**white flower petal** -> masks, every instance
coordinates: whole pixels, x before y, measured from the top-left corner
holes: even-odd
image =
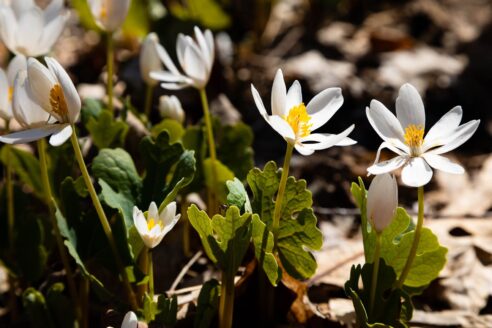
[[[461,121],[463,112],[461,106],[456,106],[444,115],[439,121],[435,123],[425,136],[422,148],[424,152],[434,147],[443,145],[442,141],[449,136],[458,128]]]
[[[133,212],[133,219],[134,225],[139,233],[142,237],[148,233],[148,227],[147,222],[144,215],[141,210],[140,210],[135,206],[134,205]]]
[[[12,116],[13,115],[9,98],[10,90],[10,86],[7,77],[7,75],[3,69],[0,69],[0,117],[6,120],[11,120]]]
[[[380,146],[377,151],[376,157],[374,163],[375,164],[379,162],[380,155],[382,150],[385,148],[387,148],[391,150],[397,154],[401,156],[405,156],[408,155],[408,154],[402,151],[390,143],[385,141],[380,145]]]
[[[433,149],[426,153],[438,154],[442,154],[450,151],[455,149],[460,146],[473,136],[478,127],[480,120],[472,120],[462,125],[455,130],[455,132],[442,140],[443,146]]]
[[[159,44],[156,44],[156,49],[159,56],[159,57],[164,64],[167,69],[176,75],[181,75],[181,74],[177,68],[169,55],[163,46]]]
[[[53,46],[59,38],[64,29],[69,16],[68,12],[57,16],[52,20],[44,27],[43,32],[41,39],[39,43],[39,47],[38,56],[48,53]]]
[[[165,89],[170,90],[179,90],[195,85],[188,83],[161,83],[160,86]]]
[[[196,26],[195,25],[194,30],[196,39],[203,57],[206,63],[207,69],[209,69],[212,65],[212,59],[210,56],[210,50],[209,50],[207,42],[204,35],[200,29]]]
[[[343,102],[343,97],[342,92],[340,88],[329,88],[324,90],[315,96],[308,104],[306,108],[308,113],[311,117],[310,123],[312,124],[311,131],[313,131],[324,125],[338,110],[342,106]]]
[[[31,9],[36,6],[34,0],[11,0],[11,6],[14,11],[16,15],[20,16],[22,13]]]
[[[367,217],[377,232],[381,232],[390,224],[394,217],[396,209],[398,205],[398,189],[396,181],[393,175],[387,173],[378,175],[372,180],[367,193]]]
[[[283,119],[279,116],[274,115],[269,117],[268,116],[267,122],[271,125],[273,129],[279,133],[287,142],[291,143],[295,142],[295,135],[293,130],[291,126]]]
[[[399,94],[396,100],[396,108],[397,118],[401,125],[403,129],[410,125],[414,125],[420,127],[425,128],[425,111],[421,96],[416,89],[412,85],[407,83],[402,86],[399,91]]]
[[[207,72],[204,60],[196,45],[190,43],[190,45],[185,48],[183,60],[184,60],[184,64],[182,67],[185,73],[197,83],[197,86],[200,88],[204,87],[208,81],[209,72]]]
[[[27,60],[25,56],[23,55],[16,55],[10,62],[8,66],[7,73],[8,81],[9,85],[13,86],[16,78],[19,71],[28,69],[27,68]]]
[[[178,221],[181,216],[181,214],[178,214],[178,215],[170,217],[171,219],[171,220],[167,222],[167,223],[164,227],[163,232],[162,230],[163,238],[169,232],[171,231]]]
[[[273,84],[271,94],[271,103],[272,115],[284,116],[288,114],[288,110],[291,110],[286,108],[286,87],[283,76],[282,71],[278,68]]]
[[[70,124],[60,124],[60,131],[57,132],[52,134],[49,141],[50,144],[55,147],[62,145],[64,142],[70,138],[73,132],[72,128]]]
[[[205,37],[208,47],[209,51],[209,55],[211,59],[211,65],[212,67],[215,57],[215,50],[214,39],[213,35],[211,31],[207,29],[204,33]]]
[[[59,131],[60,129],[60,125],[54,125],[50,124],[36,128],[29,129],[13,133],[6,135],[0,136],[0,142],[11,144],[16,144],[27,143],[41,139]]]
[[[51,0],[51,1],[48,5],[44,10],[44,14],[45,18],[46,21],[50,21],[54,19],[59,16],[63,9],[63,6],[64,0]]]
[[[460,165],[451,161],[447,158],[440,155],[432,154],[424,154],[423,157],[430,166],[435,169],[441,170],[441,171],[453,174],[462,174],[465,172],[464,168]]]
[[[13,116],[20,125],[24,127],[45,125],[48,121],[51,115],[41,107],[29,96],[30,92],[29,90],[30,86],[27,77],[27,71],[23,70],[18,73],[14,85],[13,102],[12,106],[13,110]]]
[[[163,222],[165,228],[170,222],[172,222],[173,221],[176,215],[177,206],[176,202],[173,201],[166,206],[159,215],[160,220]]]
[[[121,328],[137,328],[138,326],[138,319],[135,313],[131,311],[128,311],[123,320]]]
[[[286,113],[288,113],[292,108],[301,104],[302,102],[302,91],[300,83],[296,80],[289,89],[287,93],[285,114]]]
[[[335,145],[346,138],[353,130],[355,126],[351,124],[351,126],[341,133],[339,134],[326,135],[320,134],[312,134],[309,136],[300,140],[306,148],[314,150],[320,150],[325,149],[331,147]],[[304,142],[317,141],[317,143],[306,143]]]
[[[398,156],[388,160],[374,164],[366,170],[369,172],[367,173],[377,175],[391,172],[401,167],[408,161],[408,157],[406,156]]]
[[[149,207],[147,217],[149,218],[147,219],[152,219],[156,220],[159,218],[158,209],[156,203],[153,201],[152,201]]]
[[[157,52],[157,46],[159,42],[158,37],[156,33],[150,33],[144,40],[142,44],[139,62],[141,76],[147,85],[151,86],[155,86],[158,82],[156,80],[151,78],[150,73],[153,71],[162,71],[162,64],[159,56]]]
[[[347,137],[336,143],[335,147],[336,146],[349,146],[357,144],[357,141],[352,139],[348,137]]]
[[[428,183],[431,179],[433,174],[432,170],[423,158],[419,157],[413,157],[403,166],[401,177],[404,184],[411,187],[419,187],[424,185]]]
[[[17,45],[17,38],[16,33],[18,29],[18,25],[16,17],[13,10],[9,7],[3,5],[0,9],[0,35],[3,41],[9,50],[15,53],[18,53],[16,49]]]
[[[50,70],[58,80],[63,90],[64,96],[67,103],[69,118],[70,121],[67,123],[75,123],[79,116],[81,108],[81,101],[76,89],[72,81],[67,73],[59,63],[54,58],[46,57],[45,56],[45,60]]]
[[[316,151],[312,149],[305,146],[305,145],[298,143],[296,145],[295,143],[295,148],[301,155],[306,156],[312,155],[312,154]]]
[[[19,53],[23,54],[27,56],[37,56],[41,55],[36,48],[40,43],[44,27],[44,16],[42,11],[38,7],[34,7],[29,10],[23,13],[18,22],[17,39],[17,45],[15,51]]]
[[[394,146],[406,151],[404,152],[409,152],[408,146],[404,145],[404,133],[400,123],[398,120],[383,104],[376,100],[372,100],[369,108],[366,108],[366,114],[369,121],[371,125],[379,136],[385,141],[391,142]]]
[[[39,104],[45,111],[50,112],[54,116],[60,121],[64,120],[57,113],[52,112],[52,108],[50,102],[50,92],[53,87],[58,82],[52,74],[51,71],[34,58],[28,58],[28,77],[30,94],[33,100]]]
[[[261,115],[266,119],[267,119],[267,115],[268,115],[262,100],[261,97],[256,89],[252,83],[251,86],[251,93],[252,91],[254,101]]]
[[[180,74],[177,75],[172,72],[168,71],[151,71],[149,76],[153,79],[160,81],[168,82],[173,83],[181,83],[192,82],[184,76]]]

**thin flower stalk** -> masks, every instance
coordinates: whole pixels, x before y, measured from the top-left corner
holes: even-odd
[[[145,94],[144,113],[148,121],[150,121],[150,118],[153,101],[154,87],[155,86],[147,85],[146,88]]]
[[[134,310],[138,308],[137,302],[134,294],[127,274],[118,252],[115,241],[110,224],[103,209],[93,185],[84,160],[76,134],[74,125],[72,125],[72,129],[71,140],[77,161],[90,196],[99,218],[105,234],[107,238],[116,263],[122,277],[127,296],[131,306]]]
[[[227,268],[222,271],[221,289],[221,293],[219,303],[219,328],[231,328],[232,326],[233,319],[234,299],[235,285],[234,283],[235,273]]]
[[[420,186],[418,189],[418,217],[417,224],[415,228],[414,237],[411,248],[403,269],[398,280],[397,284],[398,288],[402,288],[404,284],[405,280],[409,273],[416,255],[420,240],[423,225],[424,221],[424,187]]]
[[[47,164],[46,144],[44,139],[38,139],[37,144],[41,173],[42,183],[45,196],[45,201],[48,206],[50,219],[53,229],[57,246],[63,266],[66,272],[68,289],[73,302],[76,308],[76,316],[78,321],[81,322],[81,309],[78,295],[72,270],[70,266],[69,258],[66,252],[66,249],[64,245],[62,236],[56,220],[53,195],[52,194]]]
[[[113,100],[114,94],[113,82],[114,68],[114,46],[113,33],[109,31],[106,36],[107,38],[107,90],[108,104],[108,108],[112,113],[114,110]]]
[[[274,244],[276,248],[278,238],[278,234],[280,226],[281,211],[283,199],[290,167],[290,163],[293,152],[294,146],[288,143],[284,160],[283,168],[276,199],[275,204],[273,218],[272,228],[272,232],[274,236]]]
[[[217,183],[217,159],[215,143],[211,118],[206,92],[204,88],[199,90],[203,108],[206,127],[207,133],[207,140],[209,148],[209,152],[211,161],[212,187],[209,188],[208,192],[209,202],[208,206],[209,214],[214,214],[218,210],[217,197],[218,197],[217,188],[218,184]]]
[[[371,285],[370,296],[370,309],[369,314],[372,315],[375,304],[375,296],[377,287],[379,270],[380,257],[381,247],[381,233],[376,232],[376,241],[373,262],[373,268]]]
[[[10,145],[6,145],[7,149],[6,170],[6,178],[7,200],[7,211],[8,227],[9,249],[12,253],[14,250],[14,236],[15,212],[14,199],[13,180],[13,176],[11,158],[11,150]],[[6,131],[8,134],[10,125],[10,120],[6,120]]]
[[[149,281],[148,283],[149,295],[152,301],[154,298],[154,279],[153,262],[153,258],[152,249],[147,249],[148,255],[148,271]]]

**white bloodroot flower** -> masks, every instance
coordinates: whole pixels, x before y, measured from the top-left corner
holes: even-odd
[[[160,113],[163,118],[169,118],[177,121],[183,123],[185,119],[185,113],[179,100],[176,96],[172,95],[170,96],[164,95],[159,98],[159,109]]]
[[[294,146],[297,151],[303,155],[311,155],[314,151],[328,148],[334,146],[343,146],[352,145],[357,142],[347,137],[352,131],[355,125],[352,125],[340,134],[311,133],[325,124],[337,111],[341,106],[343,102],[343,97],[340,88],[329,88],[324,90],[317,95],[305,106],[302,100],[302,90],[299,82],[295,81],[287,92],[282,72],[279,68],[276,74],[272,87],[271,98],[272,115],[268,115],[264,105],[258,92],[252,84],[251,87],[252,93],[257,107],[263,117],[272,128],[276,131],[290,144]]]
[[[149,207],[146,218],[143,212],[139,210],[135,205],[133,209],[133,216],[134,224],[146,247],[151,249],[157,246],[168,232],[172,229],[179,219],[181,214],[176,215],[176,203],[172,202],[166,206],[166,207],[159,215],[157,206],[155,202],[152,202]]]
[[[10,51],[16,54],[21,54],[26,56],[37,57],[49,53],[61,34],[64,28],[69,15],[63,6],[63,0],[52,0],[44,10],[37,6],[34,0],[4,0],[0,2],[0,37]]]
[[[107,32],[112,33],[119,29],[123,24],[127,16],[129,10],[130,4],[130,0],[88,0],[89,5],[93,16],[97,25],[102,29]]]
[[[456,106],[443,116],[427,133],[424,139],[425,129],[425,112],[422,100],[417,90],[411,84],[405,84],[400,88],[398,97],[396,101],[396,117],[381,103],[376,100],[372,100],[369,108],[365,108],[369,122],[378,134],[384,141],[379,147],[376,158],[375,163],[367,169],[369,173],[377,175],[393,171],[403,166],[401,178],[404,184],[413,187],[419,187],[425,185],[431,180],[433,173],[431,167],[448,173],[459,174],[465,173],[463,167],[440,155],[458,147],[468,140],[475,132],[481,120],[473,120],[461,125],[462,111],[461,106]],[[378,162],[382,148],[387,148],[398,154],[398,156],[383,162]]]
[[[394,176],[387,173],[375,176],[370,185],[367,196],[367,217],[373,227],[377,233],[380,233],[390,224],[394,217],[398,204],[398,188],[396,180]]]
[[[27,61],[25,56],[21,55],[18,55],[12,59],[9,64],[6,72],[2,69],[0,69],[0,117],[6,120],[10,120],[13,116],[12,105],[14,88],[15,78],[19,72],[27,69]]]
[[[138,319],[135,313],[131,311],[127,312],[124,318],[122,323],[121,328],[137,328],[138,326]],[[113,327],[109,327],[107,328],[111,328]]]
[[[53,146],[58,146],[64,143],[72,134],[72,126],[78,119],[81,107],[81,100],[73,83],[64,69],[54,58],[45,57],[48,68],[43,65],[37,60],[29,57],[27,64],[27,71],[19,72],[15,82],[13,101],[13,116],[25,130],[6,135],[0,137],[1,142],[12,144],[31,142],[51,135],[49,142]]]
[[[144,80],[146,84],[153,87],[159,82],[155,80],[150,77],[150,73],[153,71],[162,71],[163,67],[157,51],[157,47],[159,46],[159,39],[156,33],[150,33],[144,40],[142,44],[140,56],[140,71],[142,79]]]
[[[171,59],[165,48],[158,44],[157,49],[159,56],[167,69],[163,71],[155,71],[151,73],[151,77],[156,80],[163,82],[161,85],[163,88],[173,90],[185,88],[191,86],[197,89],[203,89],[207,84],[209,80],[215,56],[214,52],[214,39],[211,31],[207,30],[203,33],[197,26],[194,29],[196,41],[192,37],[179,34],[176,48],[178,60],[184,74],[179,71]]]

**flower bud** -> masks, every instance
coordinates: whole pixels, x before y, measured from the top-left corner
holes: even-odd
[[[141,52],[140,57],[140,70],[142,78],[148,86],[153,86],[157,85],[158,81],[151,78],[150,76],[150,72],[155,71],[160,71],[163,69],[162,64],[157,52],[157,46],[159,42],[158,36],[154,33],[150,33],[144,40],[142,44]]]
[[[98,26],[107,32],[114,32],[120,28],[123,24],[127,16],[130,5],[130,0],[89,0],[88,2],[93,16]]]
[[[165,95],[160,97],[159,102],[159,110],[163,118],[168,118],[173,119],[183,124],[185,117],[185,113],[178,98],[174,95],[170,96]]]
[[[381,233],[391,222],[395,215],[396,209],[398,205],[398,190],[396,180],[394,176],[387,173],[386,174],[376,175],[370,185],[367,197],[367,217],[373,227],[377,233]]]

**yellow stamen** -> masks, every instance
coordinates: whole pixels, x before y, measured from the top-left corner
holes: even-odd
[[[417,148],[421,146],[423,142],[424,132],[424,127],[411,124],[406,127],[404,136],[405,142],[410,148]]]
[[[150,218],[147,222],[148,228],[149,231],[157,224],[161,227],[161,229],[163,228],[163,224],[161,220],[157,220],[157,222],[156,224],[156,222],[156,220],[154,218]]]
[[[63,91],[62,87],[58,84],[55,84],[50,91],[50,104],[52,108],[52,111],[59,116],[65,119],[68,119],[68,108]]]
[[[289,112],[287,116],[283,117],[292,128],[297,138],[301,138],[310,135],[311,131],[312,124],[310,123],[311,117],[308,113],[304,103],[302,103],[297,106],[292,107]]]
[[[8,92],[8,96],[9,102],[12,102],[13,96],[13,91],[14,91],[13,87],[9,87]]]

